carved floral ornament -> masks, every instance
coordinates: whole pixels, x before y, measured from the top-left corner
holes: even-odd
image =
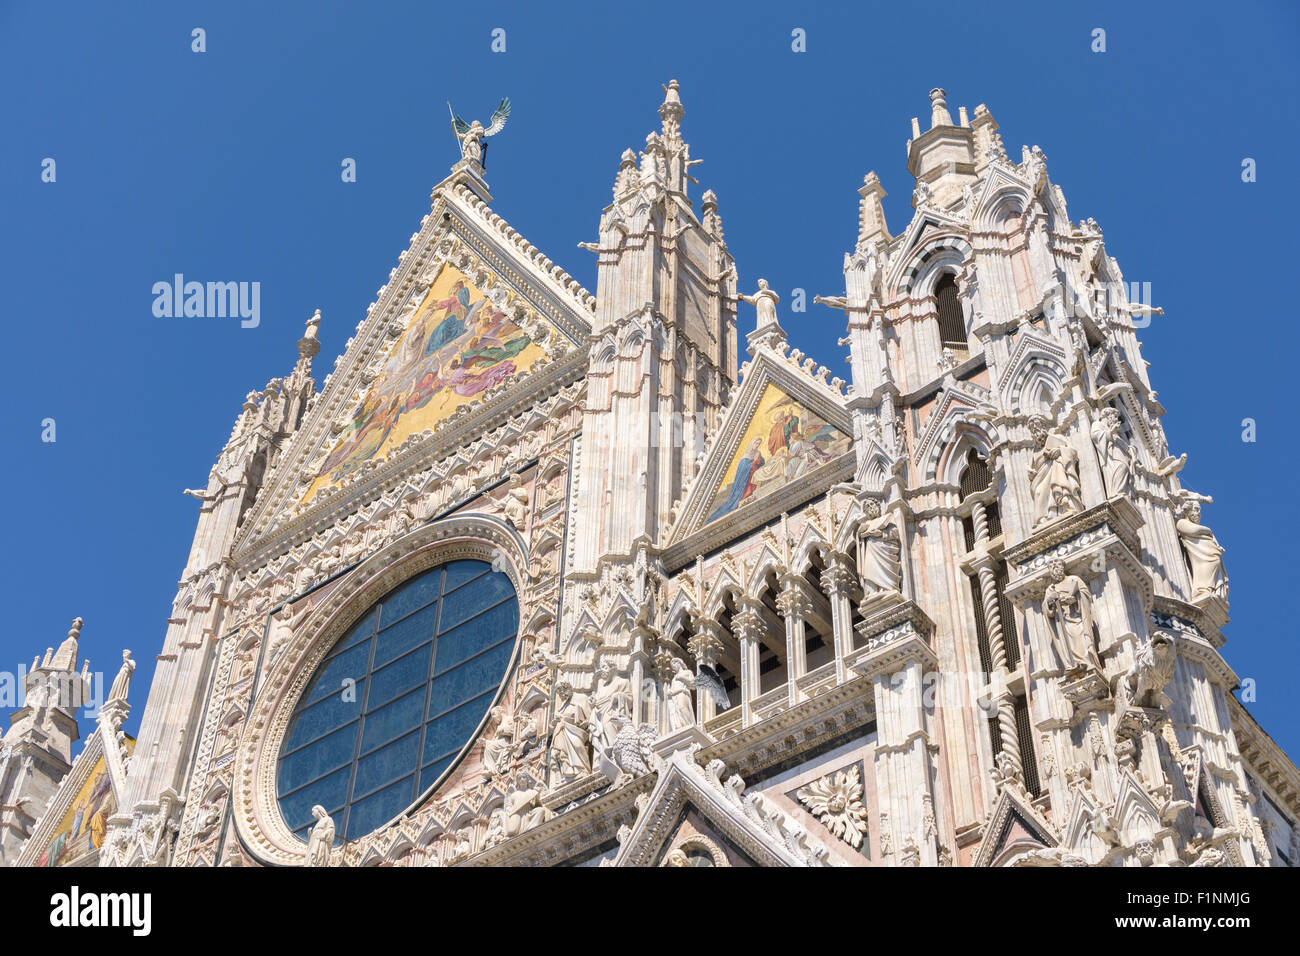
[[[864,793],[858,764],[826,775],[798,789],[795,796],[831,833],[856,849],[860,847],[867,830],[867,811],[864,801]]]
[[[343,634],[385,594],[403,582],[431,568],[453,560],[472,559],[492,563],[509,577],[520,605],[520,621],[527,620],[533,609],[527,605],[531,594],[522,569],[527,563],[515,536],[501,520],[480,515],[454,517],[422,527],[393,542],[348,574],[321,604],[303,618],[268,671],[259,696],[250,709],[246,733],[235,763],[233,816],[244,846],[262,862],[279,865],[303,865],[308,844],[291,832],[280,811],[276,781],[278,757],[288,731],[294,707],[315,674],[319,663]],[[469,740],[462,755],[479,740],[477,731]],[[506,673],[515,673],[514,659]],[[500,704],[502,690],[493,704]]]

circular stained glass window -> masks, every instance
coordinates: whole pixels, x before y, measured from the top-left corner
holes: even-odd
[[[319,803],[333,816],[339,838],[355,839],[377,829],[407,809],[446,773],[485,717],[508,671],[520,618],[515,591],[507,575],[481,561],[460,560],[426,571],[387,594],[344,634],[321,663],[296,706],[278,765],[277,786],[281,810],[291,830],[305,839],[314,821],[310,809]]]

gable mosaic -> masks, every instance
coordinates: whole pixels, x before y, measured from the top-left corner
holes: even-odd
[[[722,482],[709,507],[706,523],[723,517],[751,502],[761,499],[848,451],[851,443],[851,438],[769,382],[741,439],[736,454],[726,471]]]
[[[411,320],[335,441],[303,499],[306,503],[321,489],[337,483],[371,459],[379,458],[413,434],[435,427],[459,407],[475,401],[478,396],[544,356],[544,351],[463,273],[449,263],[443,267]]]

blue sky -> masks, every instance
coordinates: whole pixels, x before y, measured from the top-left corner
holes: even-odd
[[[745,292],[763,275],[779,292],[841,293],[843,254],[855,241],[857,189],[870,168],[880,173],[893,233],[911,218],[905,151],[912,116],[928,117],[927,90],[945,86],[950,106],[988,104],[1015,159],[1022,143],[1041,145],[1074,219],[1097,218],[1129,281],[1151,282],[1153,302],[1167,311],[1141,334],[1173,452],[1190,454],[1183,482],[1217,501],[1204,514],[1226,548],[1233,616],[1224,655],[1240,676],[1256,681],[1252,713],[1293,756],[1300,748],[1292,704],[1299,667],[1289,552],[1297,536],[1296,423],[1288,412],[1294,336],[1294,235],[1298,9],[1293,3],[963,3],[818,5],[754,2],[725,9],[713,4],[145,3],[6,3],[0,7],[0,211],[5,321],[2,498],[8,505],[4,574],[8,620],[0,635],[0,670],[13,671],[62,639],[73,616],[85,617],[82,649],[110,683],[124,645],[139,658],[127,730],[136,729],[198,511],[180,489],[202,486],[248,391],[290,371],[305,318],[323,310],[321,380],[427,211],[429,191],[458,157],[444,102],[484,121],[502,95],[515,105],[507,129],[492,142],[487,173],[498,213],[594,292],[594,256],[575,245],[593,239],[624,148],[643,146],[669,78],[679,78],[699,187],[714,189]],[[156,319],[151,287],[179,272],[196,279],[261,282],[261,325],[245,330],[236,319]],[[819,308],[782,316],[794,346],[842,369],[843,315]],[[1257,160],[1258,182],[1241,182],[1242,158]],[[340,182],[344,157],[357,160],[357,183]],[[192,28],[206,29],[207,52],[191,52]],[[42,419],[57,420],[57,442],[41,442]],[[491,53],[492,29],[506,30],[506,53]],[[792,29],[806,30],[807,52],[791,52]],[[55,183],[40,181],[43,158],[57,161]],[[1245,417],[1257,421],[1258,441],[1241,441]],[[1090,51],[1096,27],[1106,29],[1106,53]]]

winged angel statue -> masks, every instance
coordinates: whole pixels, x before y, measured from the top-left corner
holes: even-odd
[[[472,160],[482,166],[486,147],[482,142],[485,137],[490,137],[501,131],[505,125],[511,110],[510,98],[503,98],[492,115],[486,128],[477,120],[467,124],[461,117],[456,115],[448,102],[449,111],[452,115],[452,127],[461,149],[463,160]]]

